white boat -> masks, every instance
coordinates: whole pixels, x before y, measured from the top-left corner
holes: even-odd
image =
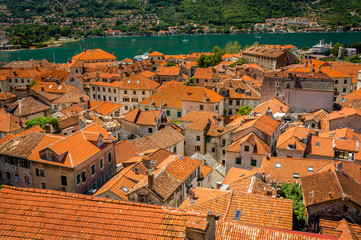
[[[146,60],[148,59],[148,53],[143,53],[145,54],[138,55],[133,58],[137,61]]]
[[[181,41],[186,42],[190,41],[188,40],[190,39],[184,39]]]
[[[320,43],[317,44],[312,47],[309,51],[310,52],[314,54],[325,54],[329,53],[332,47],[332,43],[328,44],[326,44],[325,45],[324,40],[320,40]]]

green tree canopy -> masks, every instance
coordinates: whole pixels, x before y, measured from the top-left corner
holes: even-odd
[[[227,53],[232,54],[236,54],[240,52],[241,48],[241,46],[238,41],[232,42],[233,41],[229,41],[226,45],[224,50],[226,54]]]
[[[286,184],[287,183],[282,183],[281,190],[281,196],[288,199],[292,199],[293,201],[293,229],[301,231],[305,229],[306,225],[306,218],[305,211],[303,203],[303,196],[301,187],[297,184],[296,183],[292,183]]]
[[[169,67],[176,66],[176,64],[174,62],[170,61],[168,61],[165,66],[165,67]]]
[[[243,116],[247,115],[251,112],[252,108],[251,106],[243,106],[239,109],[238,113]]]
[[[44,129],[44,125],[47,124],[51,124],[53,127],[55,132],[58,131],[58,119],[53,117],[40,117],[32,119],[29,120],[25,123],[26,127],[26,128],[30,128],[36,125],[37,125]]]

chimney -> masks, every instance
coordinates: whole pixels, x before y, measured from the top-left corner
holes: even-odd
[[[137,174],[139,174],[139,168],[137,167],[134,168],[134,173]]]
[[[157,162],[156,160],[151,160],[150,163],[150,170],[153,172],[156,170]]]
[[[148,172],[148,188],[152,190],[153,190],[154,186],[154,173],[149,171]]]
[[[216,181],[216,189],[220,189],[222,185],[222,182],[218,181],[217,183]]]
[[[207,102],[208,98],[207,99],[207,94],[204,94],[204,102]]]
[[[196,198],[195,196],[195,192],[194,188],[191,188],[189,191],[189,200],[192,201],[193,199],[193,202]]]
[[[112,140],[111,141],[113,140],[112,132],[108,132],[108,140]]]
[[[273,113],[271,109],[270,108],[269,106],[266,112],[266,114],[272,117],[273,116],[272,112]]]
[[[146,166],[149,170],[150,168],[150,163],[151,161],[149,156],[143,156],[142,158],[142,162],[144,166]]]
[[[337,168],[336,169],[338,172],[342,172],[343,166],[343,165],[344,164],[340,163],[336,165]]]
[[[53,132],[53,128],[52,124],[45,124],[44,127],[45,133],[50,134],[54,133]]]
[[[83,96],[80,96],[79,99],[80,102],[84,102],[84,100]]]

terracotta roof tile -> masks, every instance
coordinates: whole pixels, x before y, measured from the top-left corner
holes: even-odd
[[[262,195],[237,192],[230,190],[208,189],[199,187],[192,190],[195,192],[195,199],[191,200],[189,196],[180,207],[181,208],[189,210],[208,211],[221,215],[221,220],[224,220],[266,227],[274,227],[292,230],[292,200],[262,196]],[[237,210],[241,212],[239,219],[235,217],[235,211]]]
[[[240,153],[241,152],[240,145],[244,143],[245,142],[247,142],[254,147],[254,151],[253,154],[256,154],[265,155],[269,153],[270,153],[270,146],[261,139],[255,134],[253,133],[249,133],[249,134],[238,140],[231,145],[227,148],[227,151],[232,152]]]
[[[254,127],[265,133],[270,136],[272,136],[273,135],[275,130],[281,123],[281,122],[274,119],[266,114],[264,114],[262,115],[256,119],[245,123],[242,125],[237,129],[233,132],[237,132],[241,130],[246,129],[250,127]]]
[[[166,149],[170,147],[175,145],[181,141],[182,141],[186,138],[183,135],[176,130],[171,127],[168,126],[152,134],[131,141],[132,144],[138,149],[142,152],[151,149],[155,149],[162,148]]]
[[[260,104],[253,109],[252,108],[252,112],[254,112],[264,114],[268,109],[272,110],[273,114],[278,112],[283,113],[284,113],[288,112],[289,108],[286,104],[282,103],[281,101],[276,98],[274,98]]]
[[[89,109],[91,111],[95,111],[100,114],[105,116],[121,108],[122,106],[123,105],[111,102],[102,102],[104,103],[100,105]]]
[[[88,49],[79,54],[72,57],[74,59],[80,60],[80,61],[99,60],[116,60],[116,57],[113,55],[101,49]]]
[[[361,117],[361,111],[354,108],[344,108],[340,111],[332,112],[329,116],[329,121],[340,118],[345,118],[353,115],[357,115]]]
[[[181,72],[181,68],[176,66],[171,66],[173,67],[159,67],[157,70],[156,74],[159,76],[176,76],[180,75]]]
[[[22,124],[20,118],[9,113],[4,112],[0,112],[0,132],[6,133],[10,133],[21,130],[23,124],[25,125],[25,121],[23,120],[22,119],[23,123]]]
[[[193,213],[185,211],[162,207],[94,197],[48,190],[21,188],[17,188],[4,186],[0,191],[0,196],[3,210],[0,214],[2,220],[1,231],[1,236],[5,238],[17,238],[21,235],[27,238],[57,238],[96,239],[104,237],[108,239],[159,239],[164,238],[183,239],[186,235],[186,228],[190,227],[198,231],[206,231],[209,225],[207,219],[208,213]],[[16,227],[16,231],[9,231],[9,229]],[[29,223],[24,226],[24,222]]]
[[[261,240],[265,239],[286,240],[336,240],[339,238],[325,235],[318,234],[305,232],[300,232],[288,230],[273,228],[267,228],[258,226],[254,226],[228,221],[217,221],[216,230],[216,240],[231,239],[246,239]]]
[[[323,234],[326,234],[332,236],[339,237],[339,239],[344,240],[349,239],[356,240],[361,239],[361,226],[357,224],[350,223],[343,219],[339,221],[334,221],[322,219],[320,219],[320,228]]]
[[[258,174],[262,173],[261,168],[255,167],[254,167],[251,169],[246,169],[231,167],[223,181],[222,185],[229,185],[232,183],[241,179],[247,178],[256,174]]]
[[[120,142],[117,142],[115,146],[116,159],[116,163],[118,164],[123,163],[133,157],[137,156],[140,152],[137,147],[128,140],[124,140]]]
[[[150,105],[152,104],[158,106],[162,106],[164,102],[166,107],[182,108],[182,101],[187,101],[202,102],[205,100],[205,96],[207,96],[207,102],[214,103],[221,101],[223,97],[211,90],[205,88],[188,86],[182,85],[172,85],[168,84],[160,89],[153,95],[140,102],[139,104],[146,105]]]
[[[64,83],[57,84],[53,82],[45,82],[37,81],[35,85],[31,87],[32,90],[38,92],[52,93],[63,94],[70,92],[76,92],[80,89],[79,88],[72,86],[68,84]]]
[[[27,116],[33,114],[49,110],[51,108],[50,107],[44,104],[39,101],[35,100],[31,95],[30,97],[24,98],[12,104],[17,105],[17,106],[14,112],[13,111],[13,115],[21,117],[23,116]]]
[[[54,104],[59,103],[76,103],[85,102],[89,100],[89,96],[88,95],[77,92],[66,92],[64,95],[58,98],[54,101],[53,102]]]
[[[9,99],[13,99],[18,97],[17,96],[9,92],[5,92],[5,93],[0,94],[0,101],[5,101]]]

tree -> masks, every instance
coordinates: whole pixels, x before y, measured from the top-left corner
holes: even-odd
[[[30,84],[30,87],[33,87],[36,83],[37,82],[33,80]]]
[[[339,43],[337,43],[332,47],[331,51],[331,55],[332,53],[336,58],[338,56],[339,48],[339,47],[343,47],[343,45]]]
[[[243,106],[239,109],[238,113],[243,116],[247,115],[251,112],[252,108],[251,106]]]
[[[306,220],[305,211],[303,203],[303,196],[301,187],[298,184],[294,183],[282,183],[281,188],[281,197],[294,200],[293,201],[293,229],[301,231],[305,229],[306,225]]]
[[[149,48],[148,51],[149,54],[153,52],[152,48]]]
[[[226,52],[224,53],[234,54],[239,53],[241,49],[241,46],[238,41],[233,42],[229,41],[226,45],[224,51]]]
[[[247,60],[243,58],[242,58],[240,59],[239,59],[235,62],[230,65],[229,66],[233,68],[238,65],[246,64],[247,62]]]
[[[44,125],[47,124],[51,124],[53,127],[55,132],[58,131],[58,119],[53,117],[40,117],[32,119],[28,120],[25,124],[27,129],[37,125],[44,129]]]
[[[308,51],[309,49],[309,47],[305,46],[301,47],[301,50],[304,51]]]
[[[358,54],[361,53],[361,42],[354,42],[351,46],[351,48],[356,48]]]
[[[170,61],[168,61],[165,66],[165,67],[169,67],[176,66],[176,64],[174,62]]]
[[[140,48],[138,51],[138,55],[142,55],[142,50]]]

